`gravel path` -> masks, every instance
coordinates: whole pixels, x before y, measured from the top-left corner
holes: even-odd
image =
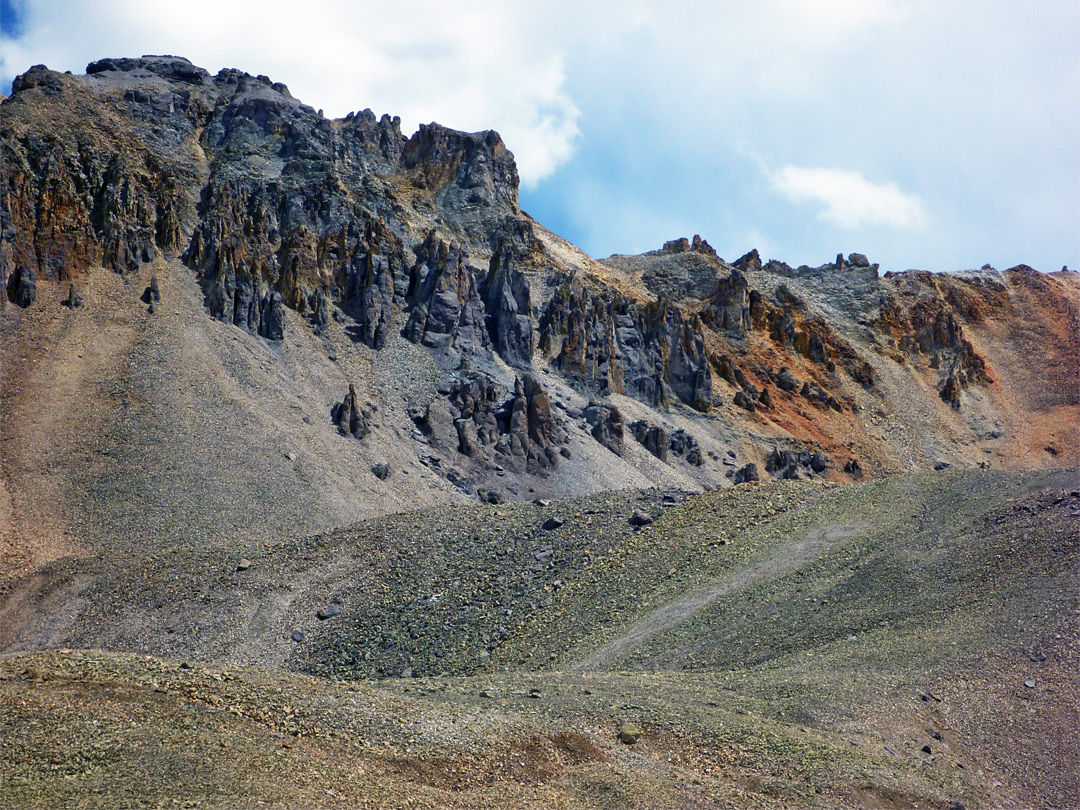
[[[808,533],[799,541],[755,563],[742,568],[712,584],[694,591],[658,609],[632,626],[618,637],[572,667],[571,671],[581,672],[609,667],[652,638],[693,617],[721,599],[762,579],[793,570],[833,548],[840,542],[853,536],[864,527],[859,525],[831,526]]]

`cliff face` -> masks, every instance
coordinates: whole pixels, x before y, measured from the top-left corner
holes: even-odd
[[[66,498],[62,526],[80,506],[73,487],[84,474],[59,463],[45,472],[31,462],[32,436],[46,436],[54,418],[81,419],[105,447],[122,435],[120,415],[98,407],[103,390],[142,408],[156,439],[127,472],[160,485],[149,455],[195,476],[222,441],[249,462],[217,473],[221,489],[243,499],[253,482],[275,504],[284,526],[328,506],[326,522],[402,507],[409,499],[522,498],[651,483],[688,488],[730,485],[749,462],[777,476],[839,479],[948,464],[1021,468],[1078,464],[1078,277],[1070,273],[1043,275],[1024,267],[941,276],[915,272],[884,275],[860,253],[814,268],[763,261],[756,251],[727,263],[701,238],[673,240],[652,253],[592,261],[520,212],[514,158],[496,132],[460,133],[431,123],[407,138],[398,119],[362,111],[334,121],[293,98],[284,84],[231,69],[212,75],[178,57],[94,61],[82,77],[33,68],[15,81],[13,96],[0,104],[0,287],[4,390],[11,406],[2,422],[5,487],[14,494],[7,527],[26,524],[26,488],[47,484]],[[276,442],[310,454],[311,466],[271,480],[251,461],[267,424],[278,431]],[[99,357],[98,368],[64,400],[36,374],[63,371],[42,342],[61,354]],[[350,386],[371,430],[345,443],[327,413]],[[221,406],[209,434],[196,417],[208,404],[177,398],[196,389]],[[415,470],[406,487],[400,476],[367,477],[387,457]],[[169,368],[133,366],[130,358],[152,344]],[[133,312],[152,274],[165,298]],[[224,531],[243,522],[217,508],[210,522]],[[193,431],[209,439],[193,450],[183,438]],[[231,351],[247,352],[244,372]]]

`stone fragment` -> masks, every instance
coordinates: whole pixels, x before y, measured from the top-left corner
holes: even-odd
[[[384,463],[380,463],[372,466],[371,470],[374,475],[381,480],[386,480],[389,476],[391,471],[388,465]]]
[[[305,632],[302,628],[297,628],[292,631],[291,635],[291,639],[295,642],[299,643],[305,640]]]
[[[7,293],[9,300],[17,306],[24,309],[32,305],[36,299],[36,281],[34,272],[29,269],[19,266],[8,280]]]
[[[317,612],[317,617],[321,622],[335,617],[342,613],[342,609],[336,605],[330,605],[320,609]]]
[[[346,436],[350,435],[357,439],[361,439],[369,433],[367,422],[359,407],[354,385],[350,384],[349,391],[342,402],[333,407],[331,413],[332,422],[336,425],[340,434]]]
[[[620,742],[627,745],[631,745],[636,744],[640,738],[642,733],[641,729],[635,724],[628,721],[621,723],[618,729],[617,736]]]
[[[616,407],[597,403],[591,403],[586,409],[584,415],[587,421],[592,427],[591,434],[598,442],[617,455],[621,456],[623,451],[624,425],[622,415]]]
[[[629,519],[630,524],[637,527],[648,525],[653,522],[653,518],[646,513],[640,510],[635,510]]]
[[[565,521],[555,517],[550,517],[542,525],[543,530],[549,531],[557,529],[564,525]]]
[[[757,466],[754,462],[749,462],[737,471],[734,476],[733,483],[738,484],[760,481],[760,476]]]
[[[246,571],[252,567],[252,563],[249,559],[245,558],[241,558],[238,562],[236,568],[237,571]]]

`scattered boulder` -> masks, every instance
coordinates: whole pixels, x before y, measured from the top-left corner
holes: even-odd
[[[621,414],[616,407],[597,403],[590,403],[584,413],[586,421],[592,426],[591,434],[598,442],[617,455],[622,455],[624,448],[624,422]]]
[[[241,572],[246,571],[252,567],[252,563],[249,559],[245,558],[241,558],[237,563],[236,570]]]
[[[388,465],[384,463],[380,463],[373,466],[371,470],[374,475],[381,480],[386,480],[389,476],[391,471]]]
[[[651,425],[642,419],[629,425],[636,440],[641,444],[654,456],[660,460],[666,462],[668,458],[668,436],[663,427]]]
[[[856,459],[849,459],[843,468],[843,472],[847,473],[856,479],[861,479],[863,473],[860,462]]]
[[[321,621],[325,621],[341,614],[343,609],[336,605],[330,605],[326,607],[320,608],[317,612],[317,618]]]
[[[733,401],[735,405],[752,413],[755,410],[756,404],[753,399],[744,392],[740,390],[735,395]]]
[[[703,462],[700,447],[696,439],[684,430],[678,429],[670,433],[663,427],[653,425],[643,419],[629,425],[636,440],[640,443],[653,455],[661,461],[668,462],[669,451],[684,457],[687,463],[700,467]]]
[[[804,450],[782,450],[776,447],[766,460],[766,471],[777,478],[792,480],[807,478],[824,473],[831,463],[827,456],[819,453],[814,453]]]
[[[757,465],[750,461],[736,472],[733,479],[734,484],[739,484],[759,481],[760,477]]]
[[[343,402],[334,406],[331,413],[332,422],[337,426],[340,434],[346,436],[350,435],[357,439],[361,439],[366,436],[369,430],[367,423],[358,405],[354,386],[350,384],[348,393]]]
[[[32,305],[36,299],[36,280],[33,270],[19,266],[8,280],[7,291],[9,300],[17,306],[24,309]]]
[[[72,310],[79,308],[83,305],[83,299],[76,294],[74,284],[69,284],[69,289],[67,297],[61,304]]]
[[[160,292],[157,277],[152,275],[149,285],[145,289],[141,297],[142,301],[152,306],[155,302],[160,302]]]
[[[295,628],[291,634],[291,638],[294,642],[299,643],[304,641],[305,637],[305,631],[300,628]]]
[[[640,739],[642,732],[639,726],[631,722],[627,721],[620,724],[617,734],[619,741],[627,745],[633,745]]]
[[[549,518],[543,523],[542,528],[546,531],[551,531],[559,528],[564,525],[565,521],[556,517]]]
[[[641,527],[652,523],[653,519],[650,515],[640,510],[635,510],[629,520],[630,525]]]

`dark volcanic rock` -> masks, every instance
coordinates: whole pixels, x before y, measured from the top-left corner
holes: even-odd
[[[477,287],[476,269],[469,264],[467,249],[463,245],[443,242],[432,230],[427,239],[417,250],[417,261],[410,272],[409,297],[412,311],[403,333],[406,338],[429,347],[443,350],[452,349],[471,356],[491,357],[491,351],[484,310]]]
[[[68,295],[62,305],[67,307],[72,310],[81,307],[83,304],[83,299],[76,294],[74,283],[69,285]]]
[[[586,419],[591,426],[591,434],[598,442],[617,455],[622,455],[624,436],[624,422],[621,414],[616,407],[597,403],[590,403],[584,414]]]
[[[368,434],[368,425],[359,407],[354,385],[350,384],[349,391],[342,402],[334,406],[331,413],[331,419],[337,427],[340,434],[346,436],[350,435],[357,439],[361,439]]]
[[[473,375],[442,387],[439,396],[428,405],[423,417],[416,418],[418,425],[433,447],[444,450],[454,450],[473,459],[494,464],[497,456],[517,470],[544,474],[555,466],[559,454],[556,446],[566,442],[565,432],[555,421],[547,394],[538,380],[530,374],[516,380],[514,393],[508,398],[500,387],[483,375]]]
[[[24,309],[32,305],[36,299],[36,280],[33,271],[27,268],[19,267],[9,279],[7,285],[8,298],[17,306]]]
[[[733,479],[733,484],[738,484],[759,481],[760,479],[758,468],[755,463],[750,462],[735,472]]]
[[[531,295],[529,281],[520,268],[524,252],[533,247],[532,236],[521,233],[523,227],[511,238],[504,238],[492,257],[488,273],[482,286],[481,294],[485,305],[488,331],[497,352],[512,366],[526,368],[531,366],[534,340],[531,312]]]
[[[728,277],[719,280],[709,306],[703,316],[704,320],[716,329],[725,332],[729,337],[742,338],[751,327],[749,287],[745,275],[735,267]]]
[[[642,420],[633,423],[629,426],[636,440],[644,446],[649,452],[660,460],[666,462],[668,457],[668,436],[663,427],[652,425]]]
[[[540,348],[563,374],[581,381],[603,394],[624,393],[650,405],[668,407],[679,400],[701,412],[711,408],[712,387],[700,317],[684,315],[680,308],[664,300],[641,305],[609,290],[596,295],[571,277],[554,294],[541,323]]]

